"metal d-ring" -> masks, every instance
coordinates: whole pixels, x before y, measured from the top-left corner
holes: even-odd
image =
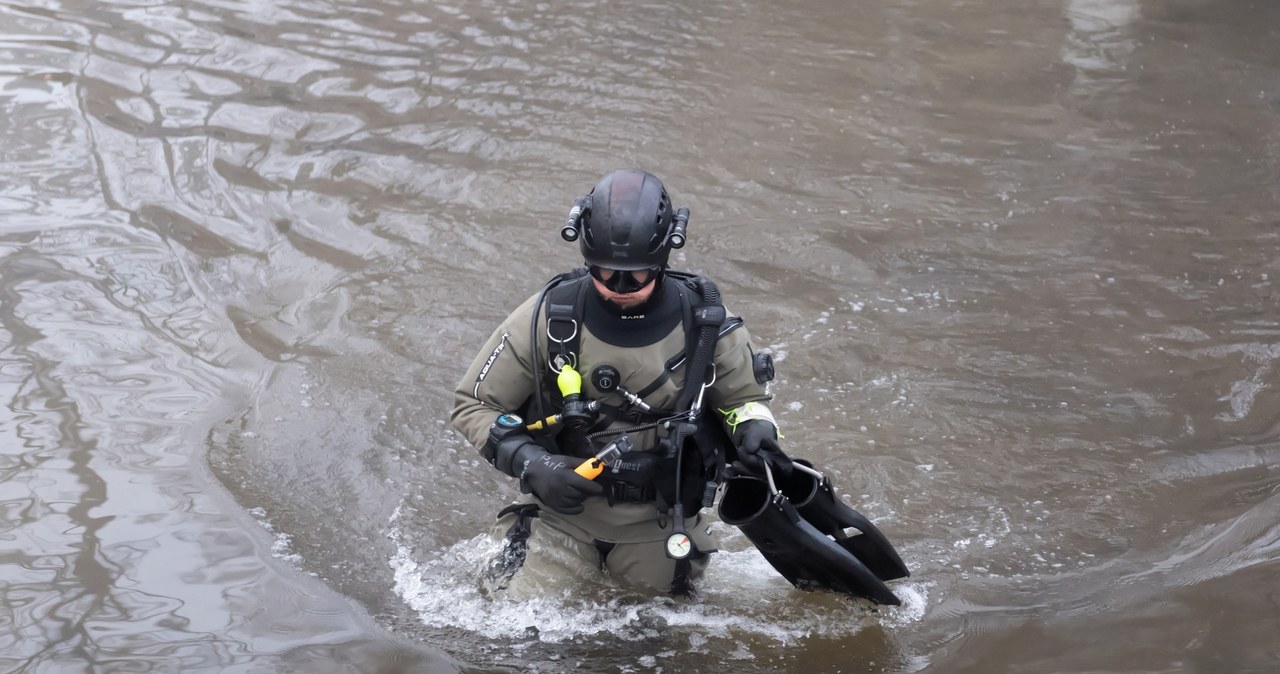
[[[577,319],[548,319],[546,324],[546,333],[549,341],[557,343],[561,346],[560,352],[553,356],[549,355],[548,364],[552,371],[559,373],[565,364],[577,369],[577,355],[568,351],[563,346],[578,336],[579,325]],[[551,329],[553,322],[566,321],[572,325],[573,332],[562,340],[553,335]],[[561,359],[568,362],[559,363],[555,362]]]

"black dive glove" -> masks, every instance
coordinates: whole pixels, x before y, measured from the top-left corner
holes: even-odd
[[[529,435],[516,427],[501,428],[496,424],[483,450],[484,455],[498,470],[520,480],[522,489],[526,487],[543,503],[562,514],[577,514],[583,511],[583,501],[589,496],[603,494],[603,486],[580,476],[573,469],[584,460],[565,455],[551,454]]]
[[[737,451],[737,463],[750,472],[759,475],[763,475],[766,462],[774,475],[789,476],[793,469],[792,460],[783,453],[777,441],[777,430],[773,423],[763,419],[750,419],[737,425],[733,433],[732,439]]]
[[[560,513],[570,515],[581,513],[584,509],[583,502],[588,496],[597,496],[603,494],[603,485],[578,475],[573,469],[584,460],[564,455],[552,455],[544,451],[529,459],[520,478],[543,503]]]

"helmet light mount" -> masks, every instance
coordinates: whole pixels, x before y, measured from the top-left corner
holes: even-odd
[[[667,244],[674,249],[682,249],[686,242],[686,230],[690,212],[687,207],[682,207],[677,210],[673,220],[672,228],[667,237]]]
[[[575,199],[573,206],[565,222],[562,226],[560,232],[561,236],[565,241],[572,242],[576,241],[580,235],[581,222],[584,215],[589,209],[590,199],[590,195],[584,195]]]
[[[590,193],[575,198],[571,209],[560,229],[560,237],[567,242],[580,242],[585,252],[591,243],[590,239],[583,241],[584,230],[592,216],[592,201],[595,190]],[[665,216],[669,218],[665,233],[660,231],[661,238],[657,250],[669,250],[683,248],[687,241],[687,228],[690,211],[688,207],[680,207],[673,215]],[[666,193],[657,179],[650,174],[637,171],[629,171],[633,173],[642,173],[655,181],[661,194],[661,199],[657,215],[657,225],[661,228],[663,217],[663,209],[670,208]],[[616,174],[630,172],[623,170],[608,174],[602,184]],[[661,266],[665,266],[665,255],[661,255],[662,262]],[[609,194],[605,194],[606,204],[610,198]]]

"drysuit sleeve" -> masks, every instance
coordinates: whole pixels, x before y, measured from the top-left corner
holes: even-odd
[[[772,397],[767,391],[764,385],[756,380],[753,362],[754,349],[749,334],[745,326],[727,333],[718,340],[715,358],[716,374],[715,382],[708,391],[708,401],[711,408],[718,411],[726,423],[726,428],[731,435],[737,423],[754,417],[774,421],[768,405]]]
[[[517,411],[533,394],[534,388],[529,339],[535,296],[527,301],[507,318],[491,335],[455,388],[451,424],[478,449],[482,448],[488,437],[489,429],[499,414]]]

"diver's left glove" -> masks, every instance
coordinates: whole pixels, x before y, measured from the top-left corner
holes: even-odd
[[[732,438],[737,451],[737,463],[750,472],[759,475],[763,475],[766,462],[772,472],[784,476],[790,475],[793,469],[793,462],[782,450],[777,440],[778,436],[776,426],[765,419],[750,419],[739,424],[734,430]]]

